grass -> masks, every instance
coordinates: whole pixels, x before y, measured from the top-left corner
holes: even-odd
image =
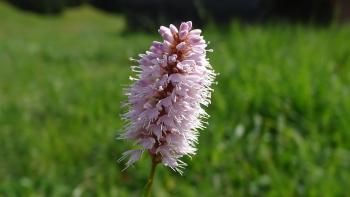
[[[201,132],[197,155],[185,161],[189,164],[182,177],[165,167],[159,167],[154,185],[154,196],[345,196],[350,182],[350,64],[349,25],[324,27],[279,24],[260,26],[244,26],[234,23],[224,31],[210,25],[204,30],[206,39],[211,41],[210,45],[215,52],[209,55],[215,70],[220,73],[211,104],[208,110],[211,116],[208,128]],[[127,142],[114,140],[122,125],[119,115],[122,111],[119,103],[126,99],[122,94],[122,85],[129,84],[128,77],[131,73],[129,58],[145,51],[153,40],[160,39],[156,34],[124,33],[124,18],[103,14],[87,6],[69,11],[61,17],[44,17],[18,11],[0,2],[0,196],[140,196],[148,175],[150,162],[146,155],[134,166],[122,172],[123,164],[115,162],[129,146]]]

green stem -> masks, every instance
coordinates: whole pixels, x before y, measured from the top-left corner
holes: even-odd
[[[153,182],[154,177],[157,164],[160,163],[157,160],[156,156],[154,157],[152,157],[152,163],[150,175],[149,175],[147,184],[146,185],[145,193],[145,197],[151,197],[151,194]]]

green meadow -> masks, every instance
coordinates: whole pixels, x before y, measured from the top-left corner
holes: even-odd
[[[189,164],[182,176],[163,166],[158,167],[154,187],[154,196],[346,196],[350,185],[350,25],[332,25],[324,27],[310,25],[288,24],[244,25],[234,22],[226,28],[218,28],[213,23],[204,28],[204,34],[214,52],[209,54],[210,61],[218,74],[211,105],[206,109],[210,115],[208,127],[200,133],[197,155],[183,159]],[[133,63],[128,59],[146,51],[153,40],[161,40],[154,29],[154,34],[126,31],[125,19],[121,16],[107,14],[85,6],[67,11],[64,15],[56,17],[41,16],[17,10],[4,3],[0,3],[0,196],[141,196],[150,168],[150,158],[144,153],[142,160],[123,172],[124,163],[116,163],[122,152],[131,147],[130,143],[115,139],[124,127],[119,115],[125,111],[120,104],[127,99],[123,94],[123,88],[130,83],[129,78]]]

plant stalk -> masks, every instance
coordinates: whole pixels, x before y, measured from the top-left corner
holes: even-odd
[[[151,170],[150,174],[148,178],[148,181],[145,187],[145,195],[143,196],[147,197],[151,197],[151,196],[153,181],[155,173],[156,167],[159,162],[157,158],[157,156],[153,156],[155,157],[152,157],[152,161]]]

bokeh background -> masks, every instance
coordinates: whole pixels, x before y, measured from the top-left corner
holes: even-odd
[[[212,116],[208,119],[209,125],[199,136],[198,153],[192,159],[184,158],[189,165],[182,176],[165,167],[158,167],[154,187],[154,196],[347,196],[350,183],[350,50],[349,0],[311,0],[307,1],[275,0],[196,0],[192,1],[128,0],[0,0],[0,196],[141,196],[150,168],[150,162],[146,153],[141,161],[123,172],[124,164],[116,161],[131,144],[115,139],[123,125],[119,115],[126,110],[121,108],[121,102],[126,99],[121,90],[129,83],[128,77],[131,73],[129,57],[134,57],[148,49],[152,41],[162,39],[156,33],[159,25],[178,24],[182,20],[193,20],[195,27],[203,28],[204,34],[214,52],[208,55],[216,72],[220,73],[208,113]]]

